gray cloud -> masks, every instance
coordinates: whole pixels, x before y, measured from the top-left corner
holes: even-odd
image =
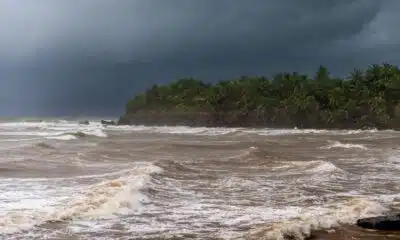
[[[382,61],[399,62],[399,48],[400,32],[395,24],[400,20],[396,11],[400,3],[394,0],[304,0],[300,1],[288,0],[273,1],[259,0],[238,1],[230,0],[168,0],[118,0],[55,1],[49,0],[1,0],[0,8],[0,87],[7,87],[7,91],[0,91],[1,99],[14,104],[13,111],[56,114],[86,114],[89,110],[99,113],[121,112],[125,100],[154,83],[168,82],[179,77],[190,76],[213,80],[247,74],[270,74],[281,70],[313,72],[318,64],[326,64],[335,74],[342,74],[355,67],[362,67],[368,64]],[[0,112],[9,112],[6,108],[7,104],[0,104]]]

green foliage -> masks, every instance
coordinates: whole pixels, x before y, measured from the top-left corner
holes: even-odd
[[[213,116],[234,115],[234,119],[229,120],[232,125],[240,125],[239,121],[247,118],[246,122],[253,121],[259,125],[271,123],[304,127],[364,127],[400,127],[400,71],[397,66],[383,64],[369,66],[364,72],[356,69],[345,79],[337,79],[330,76],[327,68],[320,66],[313,78],[297,73],[283,73],[277,74],[270,79],[263,77],[254,77],[244,76],[235,80],[221,81],[215,84],[207,84],[192,78],[181,79],[165,86],[154,85],[144,93],[138,95],[126,104],[126,115],[147,111],[166,112],[181,112],[206,113]]]

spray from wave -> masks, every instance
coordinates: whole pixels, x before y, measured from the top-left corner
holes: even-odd
[[[109,135],[104,131],[105,127],[100,123],[94,122],[90,122],[87,124],[81,124],[75,121],[62,121],[40,121],[16,122],[0,123],[0,135],[11,136],[18,136],[19,138],[23,136],[32,136],[43,137],[49,139],[65,141],[74,140],[85,137],[100,137],[105,138]]]
[[[321,207],[304,209],[299,213],[298,217],[287,220],[279,221],[269,226],[261,227],[246,234],[245,239],[270,240],[285,240],[289,239],[298,240],[303,240],[311,236],[313,231],[322,230],[333,230],[341,225],[353,224],[360,218],[376,216],[389,210],[378,203],[366,200],[354,198],[338,204],[325,205]]]
[[[162,172],[162,169],[153,165],[140,165],[134,168],[106,175],[102,175],[102,177],[121,175],[120,177],[102,181],[88,186],[84,189],[77,189],[76,186],[64,187],[60,187],[60,190],[53,190],[48,192],[47,199],[54,199],[47,201],[43,205],[35,206],[33,200],[30,200],[32,209],[19,209],[17,205],[12,211],[4,212],[0,212],[0,234],[10,234],[30,229],[45,223],[71,221],[79,219],[91,220],[92,219],[105,219],[129,213],[138,209],[146,200],[146,196],[139,191],[145,187],[150,179],[152,174]],[[97,176],[88,176],[90,179]]]

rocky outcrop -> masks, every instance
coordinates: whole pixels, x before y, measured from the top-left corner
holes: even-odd
[[[118,124],[114,121],[101,120],[101,124],[106,125],[116,125]]]
[[[356,222],[359,227],[370,229],[380,230],[389,231],[400,231],[400,212],[396,213],[385,216],[381,216],[368,218],[360,219]]]

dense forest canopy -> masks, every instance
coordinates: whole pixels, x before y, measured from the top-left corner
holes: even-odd
[[[343,79],[331,77],[327,69],[321,65],[313,77],[295,72],[290,73],[286,72],[277,74],[270,78],[259,76],[244,76],[237,79],[223,81],[213,84],[207,84],[199,80],[188,78],[178,80],[168,85],[162,86],[154,85],[144,93],[138,95],[127,103],[125,116],[131,115],[141,112],[160,112],[171,113],[175,112],[196,113],[205,113],[225,125],[245,125],[250,122],[255,122],[249,125],[275,124],[287,126],[308,127],[361,127],[400,128],[400,68],[389,64],[371,65],[364,71],[356,69]]]

